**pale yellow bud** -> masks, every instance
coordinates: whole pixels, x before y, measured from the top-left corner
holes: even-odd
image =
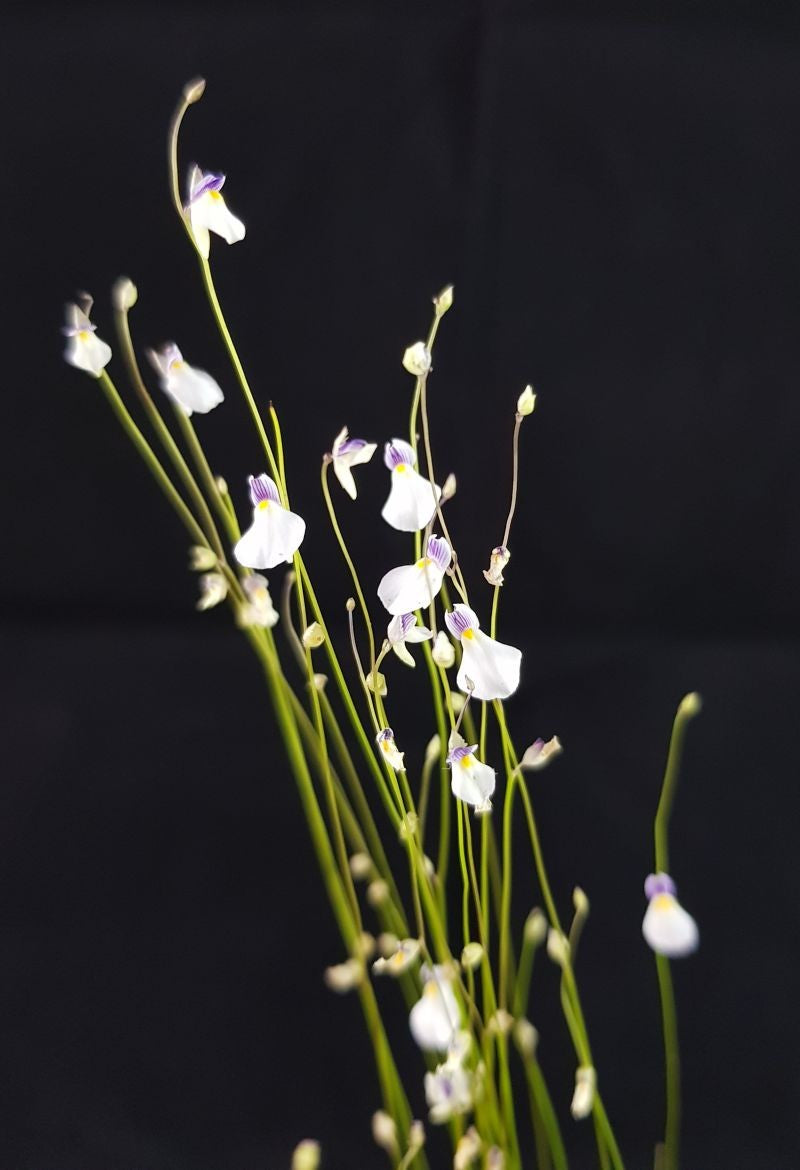
[[[453,498],[457,490],[457,481],[454,474],[450,473],[446,478],[441,490],[440,502],[444,503]]]
[[[424,377],[431,371],[431,354],[424,342],[420,341],[407,348],[404,353],[402,361],[403,367],[410,373],[417,377]]]
[[[537,1030],[527,1018],[521,1018],[515,1021],[513,1029],[513,1037],[517,1047],[522,1056],[530,1059],[535,1053],[538,1044],[539,1036]]]
[[[384,958],[389,958],[397,951],[399,944],[399,940],[397,936],[390,932],[384,932],[379,935],[377,939],[377,947],[380,955]]]
[[[325,634],[320,624],[315,620],[304,631],[302,637],[303,644],[308,648],[313,649],[317,648],[323,644],[325,640]]]
[[[184,85],[183,92],[184,100],[189,104],[194,104],[202,97],[206,87],[206,81],[202,78],[196,78]]]
[[[203,546],[196,545],[191,547],[189,551],[189,568],[194,571],[204,572],[213,569],[217,566],[217,556],[210,548]]]
[[[578,1067],[575,1076],[575,1087],[571,1107],[571,1113],[574,1119],[582,1119],[588,1116],[592,1111],[595,1096],[596,1084],[596,1073],[594,1068],[589,1066]]]
[[[453,1170],[466,1170],[473,1165],[480,1155],[482,1147],[482,1141],[475,1127],[471,1126],[458,1142],[453,1161]]]
[[[453,691],[451,694],[451,701],[454,714],[457,716],[463,711],[467,701],[467,697],[462,693]]]
[[[371,859],[366,853],[359,852],[352,855],[349,859],[349,865],[352,876],[355,880],[365,880],[371,876],[373,867]]]
[[[323,673],[314,673],[313,678],[313,684],[315,689],[319,692],[324,691],[328,681],[328,676]]]
[[[222,476],[215,476],[214,480],[217,490],[222,496],[226,496],[229,494],[227,482]]]
[[[517,411],[518,415],[525,417],[533,413],[535,405],[536,396],[531,385],[527,385],[519,396],[517,404]]]
[[[390,1115],[381,1109],[372,1114],[372,1137],[378,1146],[396,1157],[399,1153],[399,1149],[396,1123]]]
[[[437,633],[432,650],[432,657],[434,662],[443,669],[447,669],[453,665],[455,661],[455,651],[452,643],[445,633],[441,630]]]
[[[425,762],[431,764],[437,760],[441,753],[441,741],[438,734],[434,734],[428,743],[425,752]]]
[[[340,964],[328,967],[323,974],[327,986],[332,990],[340,994],[346,993],[359,985],[363,977],[363,964],[355,958],[351,958]]]
[[[461,956],[461,963],[465,970],[468,969],[473,970],[477,968],[483,959],[484,953],[484,948],[479,942],[471,941],[464,946]]]
[[[683,697],[679,706],[679,713],[684,716],[693,717],[697,715],[702,709],[702,700],[700,695],[696,692],[692,692]]]
[[[567,967],[569,963],[569,944],[567,938],[560,932],[551,928],[548,933],[547,938],[547,953],[551,960],[563,969]]]
[[[319,1143],[310,1139],[305,1139],[298,1144],[293,1153],[291,1165],[291,1170],[319,1170],[321,1152]]]
[[[352,613],[355,609],[356,605],[355,600],[351,597],[346,600],[346,609],[348,613]]]
[[[584,919],[588,916],[590,908],[589,900],[582,888],[576,886],[573,891],[573,901],[576,917]]]
[[[524,927],[524,937],[527,943],[532,946],[537,947],[545,940],[548,929],[547,921],[545,916],[541,909],[535,907],[529,914]]]
[[[376,939],[367,931],[362,931],[359,935],[356,944],[356,949],[357,953],[364,961],[368,961],[374,953],[376,948]]]
[[[385,676],[380,671],[370,672],[365,676],[365,683],[368,690],[374,694],[384,697],[388,694],[388,690]]]
[[[138,298],[138,290],[132,281],[127,277],[119,277],[115,282],[112,288],[112,302],[116,311],[123,313],[127,312],[134,307]]]
[[[506,1009],[499,1008],[490,1018],[487,1023],[487,1029],[490,1034],[507,1035],[512,1029],[514,1022],[513,1016]]]
[[[409,812],[403,818],[400,824],[398,832],[399,840],[404,842],[415,837],[418,826],[418,818],[415,813]]]
[[[368,903],[374,908],[384,904],[389,896],[389,888],[386,882],[382,879],[376,879],[370,883],[367,889],[366,895]]]
[[[453,303],[454,288],[451,284],[442,289],[440,293],[432,299],[438,316],[444,315],[451,307]]]
[[[419,1150],[424,1146],[426,1139],[425,1131],[423,1123],[419,1120],[415,1118],[412,1122],[409,1128],[409,1139],[408,1137],[409,1150]]]

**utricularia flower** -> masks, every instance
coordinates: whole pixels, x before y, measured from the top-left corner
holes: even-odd
[[[99,376],[112,357],[111,347],[96,336],[96,327],[88,318],[94,300],[87,294],[80,294],[80,304],[70,303],[65,306],[66,323],[62,328],[62,332],[68,339],[64,352],[64,358],[69,364],[90,374],[95,377]]]
[[[656,953],[672,958],[685,956],[695,951],[699,943],[699,932],[696,922],[678,902],[675,883],[666,873],[650,874],[645,882],[645,894],[649,901],[642,925],[642,931],[646,941]]]
[[[510,559],[510,554],[508,550],[505,546],[500,545],[495,547],[491,552],[489,569],[484,571],[484,577],[490,585],[497,587],[502,586],[504,582],[503,571]]]
[[[449,1121],[452,1117],[466,1113],[472,1109],[474,1101],[474,1087],[475,1073],[456,1061],[447,1060],[432,1072],[425,1073],[424,1086],[430,1121],[434,1124],[441,1124]]]
[[[441,589],[445,572],[450,566],[452,555],[450,547],[445,539],[434,535],[429,538],[424,556],[413,564],[396,567],[384,575],[378,587],[378,597],[391,615],[404,615],[429,606]]]
[[[474,757],[479,745],[467,745],[458,734],[454,733],[451,737],[451,746],[447,756],[447,762],[451,769],[451,789],[455,797],[475,807],[476,814],[482,814],[490,811],[492,806],[490,799],[495,789],[496,777],[495,770]]]
[[[432,632],[424,626],[416,624],[416,615],[412,612],[394,616],[387,627],[387,639],[396,655],[408,666],[415,667],[415,662],[406,646],[406,642],[418,643],[432,638]]]
[[[398,977],[407,971],[420,955],[421,944],[420,939],[408,938],[398,941],[395,950],[389,955],[381,956],[373,962],[372,968],[375,973],[381,975],[385,974],[394,977]]]
[[[158,351],[148,350],[147,355],[158,374],[162,390],[174,400],[187,416],[197,413],[203,414],[207,413],[223,401],[223,392],[214,378],[204,371],[195,368],[186,363],[177,345],[170,341]]]
[[[376,740],[382,756],[395,771],[400,771],[404,770],[404,753],[399,751],[394,738],[394,734],[391,728],[384,728],[376,735]]]
[[[413,1038],[423,1051],[446,1052],[454,1042],[459,1028],[461,1013],[448,970],[444,966],[426,967],[422,968],[423,989],[421,997],[412,1007],[409,1018],[409,1023]]]
[[[253,573],[242,579],[242,587],[248,600],[240,607],[238,618],[240,626],[271,628],[278,622],[279,616],[274,607],[268,587],[267,579],[258,573]]]
[[[185,209],[198,250],[204,258],[208,259],[210,247],[210,231],[220,236],[230,244],[240,241],[245,235],[245,225],[229,211],[220,192],[225,180],[225,175],[211,172],[204,173],[194,164],[190,169],[188,185],[188,201]]]
[[[554,736],[548,742],[540,738],[536,739],[525,751],[520,761],[519,766],[521,770],[541,770],[564,750],[558,736]]]
[[[438,486],[432,487],[431,483],[416,471],[416,458],[413,448],[401,439],[393,439],[385,445],[384,462],[391,473],[391,484],[390,493],[382,511],[382,516],[391,526],[400,531],[413,532],[423,529],[433,517],[441,491]]]
[[[304,520],[281,504],[277,485],[268,475],[262,474],[256,477],[249,476],[250,499],[253,505],[253,519],[251,525],[234,547],[234,555],[240,564],[255,569],[269,569],[283,562],[290,562],[303,540],[306,526]]]
[[[351,498],[355,500],[357,496],[356,484],[351,470],[353,466],[366,463],[370,461],[377,447],[376,443],[370,443],[362,439],[348,437],[348,428],[344,427],[334,441],[331,453],[334,473],[342,487]]]
[[[456,603],[452,611],[445,613],[445,621],[451,634],[460,640],[462,648],[462,658],[457,677],[457,684],[461,690],[480,700],[504,699],[518,688],[520,678],[521,650],[495,640],[481,631],[477,616],[473,610],[463,603]]]
[[[225,577],[220,572],[209,572],[202,575],[198,580],[200,595],[195,607],[202,612],[219,604],[226,598],[228,591],[228,585]]]

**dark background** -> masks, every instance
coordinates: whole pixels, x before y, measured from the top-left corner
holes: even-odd
[[[630,1167],[649,1167],[661,1123],[661,1050],[653,960],[641,940],[642,880],[651,867],[651,827],[673,707],[689,688],[702,691],[706,709],[691,731],[673,827],[673,871],[703,933],[700,953],[675,968],[685,1063],[685,1168],[797,1166],[796,898],[798,630],[798,243],[795,162],[800,136],[800,57],[796,21],[761,6],[350,5],[157,5],[16,9],[5,22],[0,68],[3,103],[5,506],[2,600],[4,763],[0,798],[1,1014],[0,1169],[22,1170],[279,1170],[303,1135],[323,1141],[326,1170],[382,1164],[368,1131],[377,1098],[357,1004],[322,987],[321,969],[342,957],[255,663],[222,612],[196,616],[184,536],[125,442],[93,381],[61,363],[60,305],[82,287],[94,293],[99,333],[113,343],[107,289],[125,271],[141,290],[132,325],[140,347],[175,337],[189,360],[218,376],[228,400],[197,428],[238,503],[261,460],[166,191],[163,136],[182,83],[203,73],[210,88],[186,121],[182,161],[228,172],[228,205],[248,223],[245,243],[211,245],[219,292],[260,403],[275,400],[284,426],[293,500],[309,524],[304,552],[334,616],[350,590],[319,504],[318,459],[341,426],[377,441],[405,431],[411,381],[398,364],[403,348],[427,330],[430,295],[452,280],[457,303],[442,325],[430,395],[438,466],[460,477],[450,521],[475,586],[506,516],[510,414],[526,381],[540,394],[523,436],[522,496],[502,604],[504,636],[526,650],[524,687],[508,708],[519,742],[558,732],[566,754],[533,784],[554,886],[565,914],[575,881],[588,890],[593,909],[578,968],[604,1094]],[[578,1169],[592,1164],[588,1131],[567,1119],[574,1068],[548,971],[531,1010]],[[387,477],[378,460],[360,472],[361,499],[339,505],[371,589],[401,544],[377,517]],[[396,668],[397,731],[417,760],[429,732]],[[396,988],[380,988],[394,1035],[416,1071]],[[531,874],[519,875],[520,917],[538,897]]]

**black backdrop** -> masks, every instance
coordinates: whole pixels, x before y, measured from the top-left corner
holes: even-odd
[[[165,189],[164,130],[180,85],[202,72],[210,89],[186,122],[183,159],[228,172],[228,202],[249,226],[246,242],[212,251],[219,289],[260,402],[274,400],[282,415],[295,504],[310,522],[306,552],[334,613],[349,589],[318,501],[317,460],[342,424],[376,441],[404,431],[410,382],[398,357],[427,328],[430,294],[453,280],[457,304],[443,324],[431,389],[437,460],[457,472],[462,489],[450,508],[465,567],[476,579],[501,531],[507,497],[509,416],[520,388],[532,380],[540,401],[524,432],[522,498],[503,603],[506,636],[526,648],[524,689],[508,710],[520,738],[560,733],[566,755],[535,786],[559,905],[579,881],[593,900],[579,971],[607,1102],[631,1166],[648,1166],[661,1119],[660,1045],[653,965],[639,934],[653,814],[673,705],[688,688],[703,692],[706,711],[692,729],[673,829],[674,872],[704,936],[700,953],[676,971],[684,1049],[686,1167],[788,1168],[797,1164],[796,886],[798,630],[798,245],[795,158],[800,128],[797,27],[755,5],[715,8],[417,5],[391,7],[154,5],[25,9],[6,20],[0,61],[3,98],[5,502],[2,614],[5,767],[0,792],[2,938],[0,1167],[16,1170],[251,1170],[286,1166],[293,1143],[308,1133],[324,1141],[328,1169],[381,1164],[367,1125],[377,1100],[356,1005],[324,989],[320,969],[341,956],[255,664],[221,613],[196,616],[183,536],[116,428],[93,382],[61,364],[60,305],[80,287],[94,292],[99,332],[110,339],[109,283],[127,271],[141,289],[133,323],[140,345],[173,337],[226,387],[227,404],[197,427],[241,505],[246,474],[262,466]],[[362,473],[363,497],[346,515],[354,544],[375,578],[396,560],[397,542],[375,517],[386,474],[377,462]],[[548,985],[535,1012],[561,1113],[566,1114],[573,1069]],[[397,686],[407,745],[418,753],[425,740],[406,679]],[[410,1059],[403,1017],[389,987],[381,994]],[[577,1167],[592,1164],[586,1129],[577,1132]],[[522,874],[521,913],[537,896],[529,875]]]

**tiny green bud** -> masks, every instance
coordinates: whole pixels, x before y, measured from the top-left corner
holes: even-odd
[[[436,309],[437,315],[441,317],[450,309],[453,303],[453,297],[454,289],[452,285],[448,285],[437,295],[433,299],[433,303]]]
[[[523,417],[530,415],[534,411],[536,396],[531,385],[527,385],[519,396],[517,404],[517,414]]]
[[[693,717],[700,713],[702,706],[702,700],[700,695],[696,692],[691,692],[682,699],[678,709],[680,714],[684,716]]]

